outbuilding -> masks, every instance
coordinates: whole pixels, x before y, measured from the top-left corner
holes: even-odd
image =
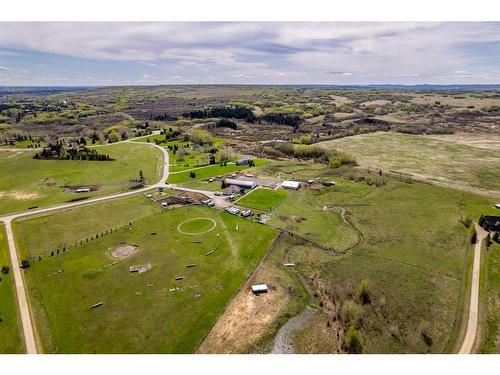
[[[268,286],[265,284],[255,284],[251,286],[252,292],[257,295],[261,294],[262,293],[267,293],[268,291]]]
[[[481,216],[479,221],[479,225],[483,228],[488,231],[495,232],[500,232],[500,216]]]
[[[246,180],[240,179],[225,179],[225,183],[228,185],[232,185],[248,189],[252,189],[256,187],[256,183],[253,181]]]
[[[281,183],[281,187],[285,189],[288,189],[297,190],[300,188],[301,184],[299,181],[294,181],[286,180]]]

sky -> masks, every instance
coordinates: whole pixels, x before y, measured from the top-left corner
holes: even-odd
[[[397,23],[383,22],[299,22],[225,22],[131,22],[67,22],[0,22],[0,86],[33,85],[50,86],[193,84],[471,84],[500,84],[500,22]]]

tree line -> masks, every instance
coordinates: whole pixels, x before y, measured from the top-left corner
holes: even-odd
[[[113,160],[110,156],[106,154],[102,154],[98,153],[96,149],[90,149],[86,147],[65,147],[62,142],[51,143],[48,147],[45,147],[39,152],[34,155],[34,159],[59,160],[78,160],[101,161],[109,161]]]

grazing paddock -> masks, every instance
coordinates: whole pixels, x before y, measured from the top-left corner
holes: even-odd
[[[16,153],[5,151],[0,152],[0,168],[2,175],[0,179],[0,215],[10,212],[26,210],[35,206],[42,207],[67,202],[73,199],[89,198],[129,190],[131,185],[130,180],[139,178],[139,172],[141,169],[149,184],[156,183],[162,171],[158,167],[163,154],[157,149],[147,145],[132,143],[123,143],[99,148],[99,152],[108,154],[116,160],[109,161],[33,160],[33,152],[22,152]],[[79,186],[88,185],[98,186],[97,190],[86,193],[73,193],[64,187],[69,186]]]
[[[299,193],[305,198],[288,199],[273,212],[271,221],[280,220],[280,210],[300,209],[294,203],[300,201],[305,222],[312,220],[309,212],[319,203],[319,207],[344,205],[348,219],[362,233],[362,243],[342,256],[329,256],[318,248],[311,247],[305,250],[292,250],[289,257],[313,289],[318,301],[326,312],[318,315],[308,325],[295,335],[295,344],[298,352],[336,352],[343,349],[343,338],[348,327],[352,325],[359,331],[363,353],[432,353],[453,352],[460,340],[464,322],[464,312],[472,250],[469,231],[459,220],[469,216],[477,220],[480,214],[494,212],[493,199],[422,183],[407,183],[388,178],[385,185],[370,192],[371,187],[355,188],[348,195],[348,182],[318,192],[314,201],[307,190]],[[368,286],[369,302],[360,302],[357,291],[362,280],[366,280]],[[335,239],[345,227],[336,232],[328,229],[325,216],[323,220],[316,219],[315,225]],[[302,228],[298,227],[304,236],[312,235]],[[315,238],[318,242],[322,239],[316,234]]]
[[[282,189],[276,190],[265,188],[258,188],[251,191],[237,201],[236,202],[238,205],[263,211],[270,211],[282,202],[288,195],[288,191]]]
[[[44,351],[62,353],[191,353],[195,350],[230,300],[260,260],[277,234],[276,230],[226,213],[200,206],[190,206],[172,210],[156,212],[134,221],[129,225],[59,254],[34,261],[26,276]],[[22,253],[29,255],[39,253],[36,236],[45,225],[43,220],[56,220],[61,213],[18,223],[16,234]],[[105,253],[121,244],[135,244],[140,250],[130,257],[114,261]],[[192,231],[189,219],[204,218],[212,229],[199,234],[181,233],[179,227],[188,232]],[[74,231],[70,222],[66,227],[52,227],[51,236],[58,236],[65,231],[71,231],[75,240],[89,235],[88,228]],[[109,208],[100,218],[105,223],[113,213]],[[94,308],[89,307],[103,302]],[[133,206],[128,202],[125,207]]]
[[[273,226],[285,229],[300,236],[336,251],[341,252],[355,245],[358,241],[356,233],[343,222],[340,208],[334,208],[327,211],[323,211],[323,204],[317,201],[321,196],[321,191],[308,189],[290,194],[277,208],[272,211],[271,217],[268,223]],[[323,191],[334,191],[335,187],[322,188]]]
[[[21,339],[21,329],[17,314],[17,307],[15,294],[13,273],[10,263],[10,259],[8,251],[7,240],[4,226],[0,224],[0,267],[6,266],[11,270],[7,273],[0,272],[0,354],[14,354],[23,352],[23,345]]]

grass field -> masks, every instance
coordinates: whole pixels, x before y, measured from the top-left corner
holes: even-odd
[[[194,351],[231,298],[262,257],[277,233],[275,230],[235,216],[204,207],[186,207],[157,213],[135,220],[132,224],[60,254],[34,262],[26,275],[45,352],[72,353],[189,353]],[[25,221],[16,226],[16,234],[22,253],[36,256],[39,252],[36,239],[50,221],[51,236],[62,236],[63,232],[70,231],[76,240],[95,232],[88,219],[85,228],[52,224],[67,222],[67,217],[63,213]],[[108,267],[114,260],[105,253],[122,242],[138,245],[139,250],[135,255],[118,261],[115,265]],[[205,217],[204,234],[182,234],[177,229],[180,224],[182,231],[200,231],[187,220]],[[105,223],[120,215],[116,208],[103,210],[99,217]],[[129,266],[151,263],[153,267],[144,274],[130,273]],[[91,207],[81,207],[73,213],[84,217]],[[135,204],[123,202],[122,210],[133,209]],[[105,305],[89,310],[90,305],[103,301]],[[46,276],[61,269],[65,271],[50,276]],[[216,227],[211,230],[211,220],[215,221]],[[52,247],[44,245],[44,254]],[[175,282],[175,277],[185,277]],[[188,269],[187,264],[196,264]],[[205,254],[215,249],[210,255]]]
[[[326,148],[335,148],[352,154],[362,166],[413,174],[417,177],[451,187],[469,190],[473,192],[485,193],[500,198],[500,148],[498,143],[491,143],[487,148],[483,145],[478,147],[448,140],[441,140],[428,137],[393,133],[371,133],[318,143]],[[487,141],[488,135],[483,136]]]
[[[97,204],[66,209],[56,214],[50,213],[27,220],[21,220],[11,223],[18,236],[17,242],[21,245],[21,256],[25,258],[31,257],[34,261],[40,256],[44,259],[50,255],[52,251],[56,252],[64,247],[79,245],[81,241],[85,241],[108,230],[125,227],[131,222],[162,212],[162,208],[152,203],[144,195],[138,195],[129,198],[109,201]],[[171,191],[166,189],[165,195]],[[24,249],[29,249],[29,252],[24,252]]]
[[[288,191],[282,189],[276,190],[265,188],[258,188],[251,191],[236,202],[239,205],[263,211],[269,211],[275,207],[281,202],[288,196]]]
[[[359,241],[356,232],[349,228],[342,220],[340,213],[340,209],[336,208],[328,211],[323,211],[324,202],[320,201],[322,197],[319,191],[313,190],[307,190],[303,191],[290,193],[284,202],[274,209],[268,224],[285,229],[336,251],[341,252],[353,246]],[[323,191],[334,193],[335,187],[321,189]],[[362,189],[356,184],[352,184],[355,188]],[[358,184],[362,186],[367,185]]]
[[[146,142],[148,141],[153,142],[158,141],[159,145],[165,148],[177,146],[185,151],[184,153],[178,152],[175,153],[169,150],[169,154],[170,172],[177,172],[202,166],[207,165],[209,161],[210,149],[215,147],[216,148],[221,146],[226,142],[223,138],[213,137],[211,146],[205,146],[202,148],[194,149],[192,141],[177,140],[165,141],[165,135],[156,134],[135,140],[138,142]],[[220,160],[220,150],[214,153],[216,160]]]
[[[99,152],[108,154],[116,160],[108,162],[87,161],[45,160],[34,160],[31,152],[16,152],[0,151],[0,168],[2,175],[0,182],[0,214],[16,211],[26,210],[33,206],[43,207],[86,197],[93,197],[128,190],[130,186],[130,180],[139,178],[139,171],[142,170],[145,177],[149,183],[155,183],[159,178],[161,171],[160,167],[162,157],[160,151],[150,146],[131,143],[123,143],[99,148]],[[63,187],[67,185],[97,185],[99,190],[89,193],[80,193],[66,192]]]
[[[17,316],[17,310],[12,270],[7,274],[0,273],[0,354],[8,354],[21,353],[23,350],[22,342],[20,336],[20,328]],[[6,235],[4,227],[0,224],[0,267],[6,266],[11,269],[8,251]]]
[[[349,219],[362,233],[363,243],[345,255],[332,257],[318,249],[310,248],[306,251],[292,251],[290,256],[315,292],[325,311],[314,319],[309,326],[296,335],[296,345],[299,352],[337,352],[342,346],[343,330],[352,324],[360,333],[363,352],[395,353],[446,352],[454,346],[461,326],[464,306],[465,280],[471,252],[468,230],[459,222],[459,218],[469,216],[477,220],[481,213],[491,213],[493,200],[475,195],[421,183],[406,183],[388,179],[387,184],[368,194],[354,187],[349,195],[349,182],[335,188],[345,191],[336,193],[327,188],[318,194],[319,205],[344,205]],[[298,209],[294,202],[301,202],[303,215],[310,221],[308,213],[314,205],[309,192],[303,191],[296,198],[291,196],[273,212],[272,220],[276,220],[289,205]],[[356,300],[356,290],[362,279],[367,281],[371,301],[366,305]],[[314,240],[323,243],[319,234],[315,235]],[[340,331],[339,340],[331,340]],[[339,235],[335,232],[331,232],[333,238]],[[318,219],[315,226],[321,226]]]
[[[228,164],[225,166],[221,166],[220,164],[216,164],[210,166],[202,167],[192,170],[195,174],[194,178],[190,177],[190,171],[184,171],[176,173],[170,173],[168,180],[168,183],[175,184],[179,184],[202,179],[205,179],[234,172],[250,168],[246,165],[242,165]],[[264,165],[268,161],[264,160],[255,160],[256,167]]]
[[[481,284],[481,293],[484,297],[484,302],[481,306],[484,310],[485,321],[483,322],[481,331],[483,334],[483,339],[479,348],[478,352],[483,353],[500,353],[500,266],[500,245],[494,242],[488,250],[483,252],[484,266],[481,271],[485,282]]]
[[[9,149],[10,148],[23,149],[27,149],[34,146],[35,147],[37,147],[38,143],[37,142],[33,142],[29,140],[25,140],[27,141],[19,141],[14,145],[8,145],[2,144],[1,143],[0,148],[5,148]],[[40,147],[45,147],[47,146],[47,142],[40,142]]]

